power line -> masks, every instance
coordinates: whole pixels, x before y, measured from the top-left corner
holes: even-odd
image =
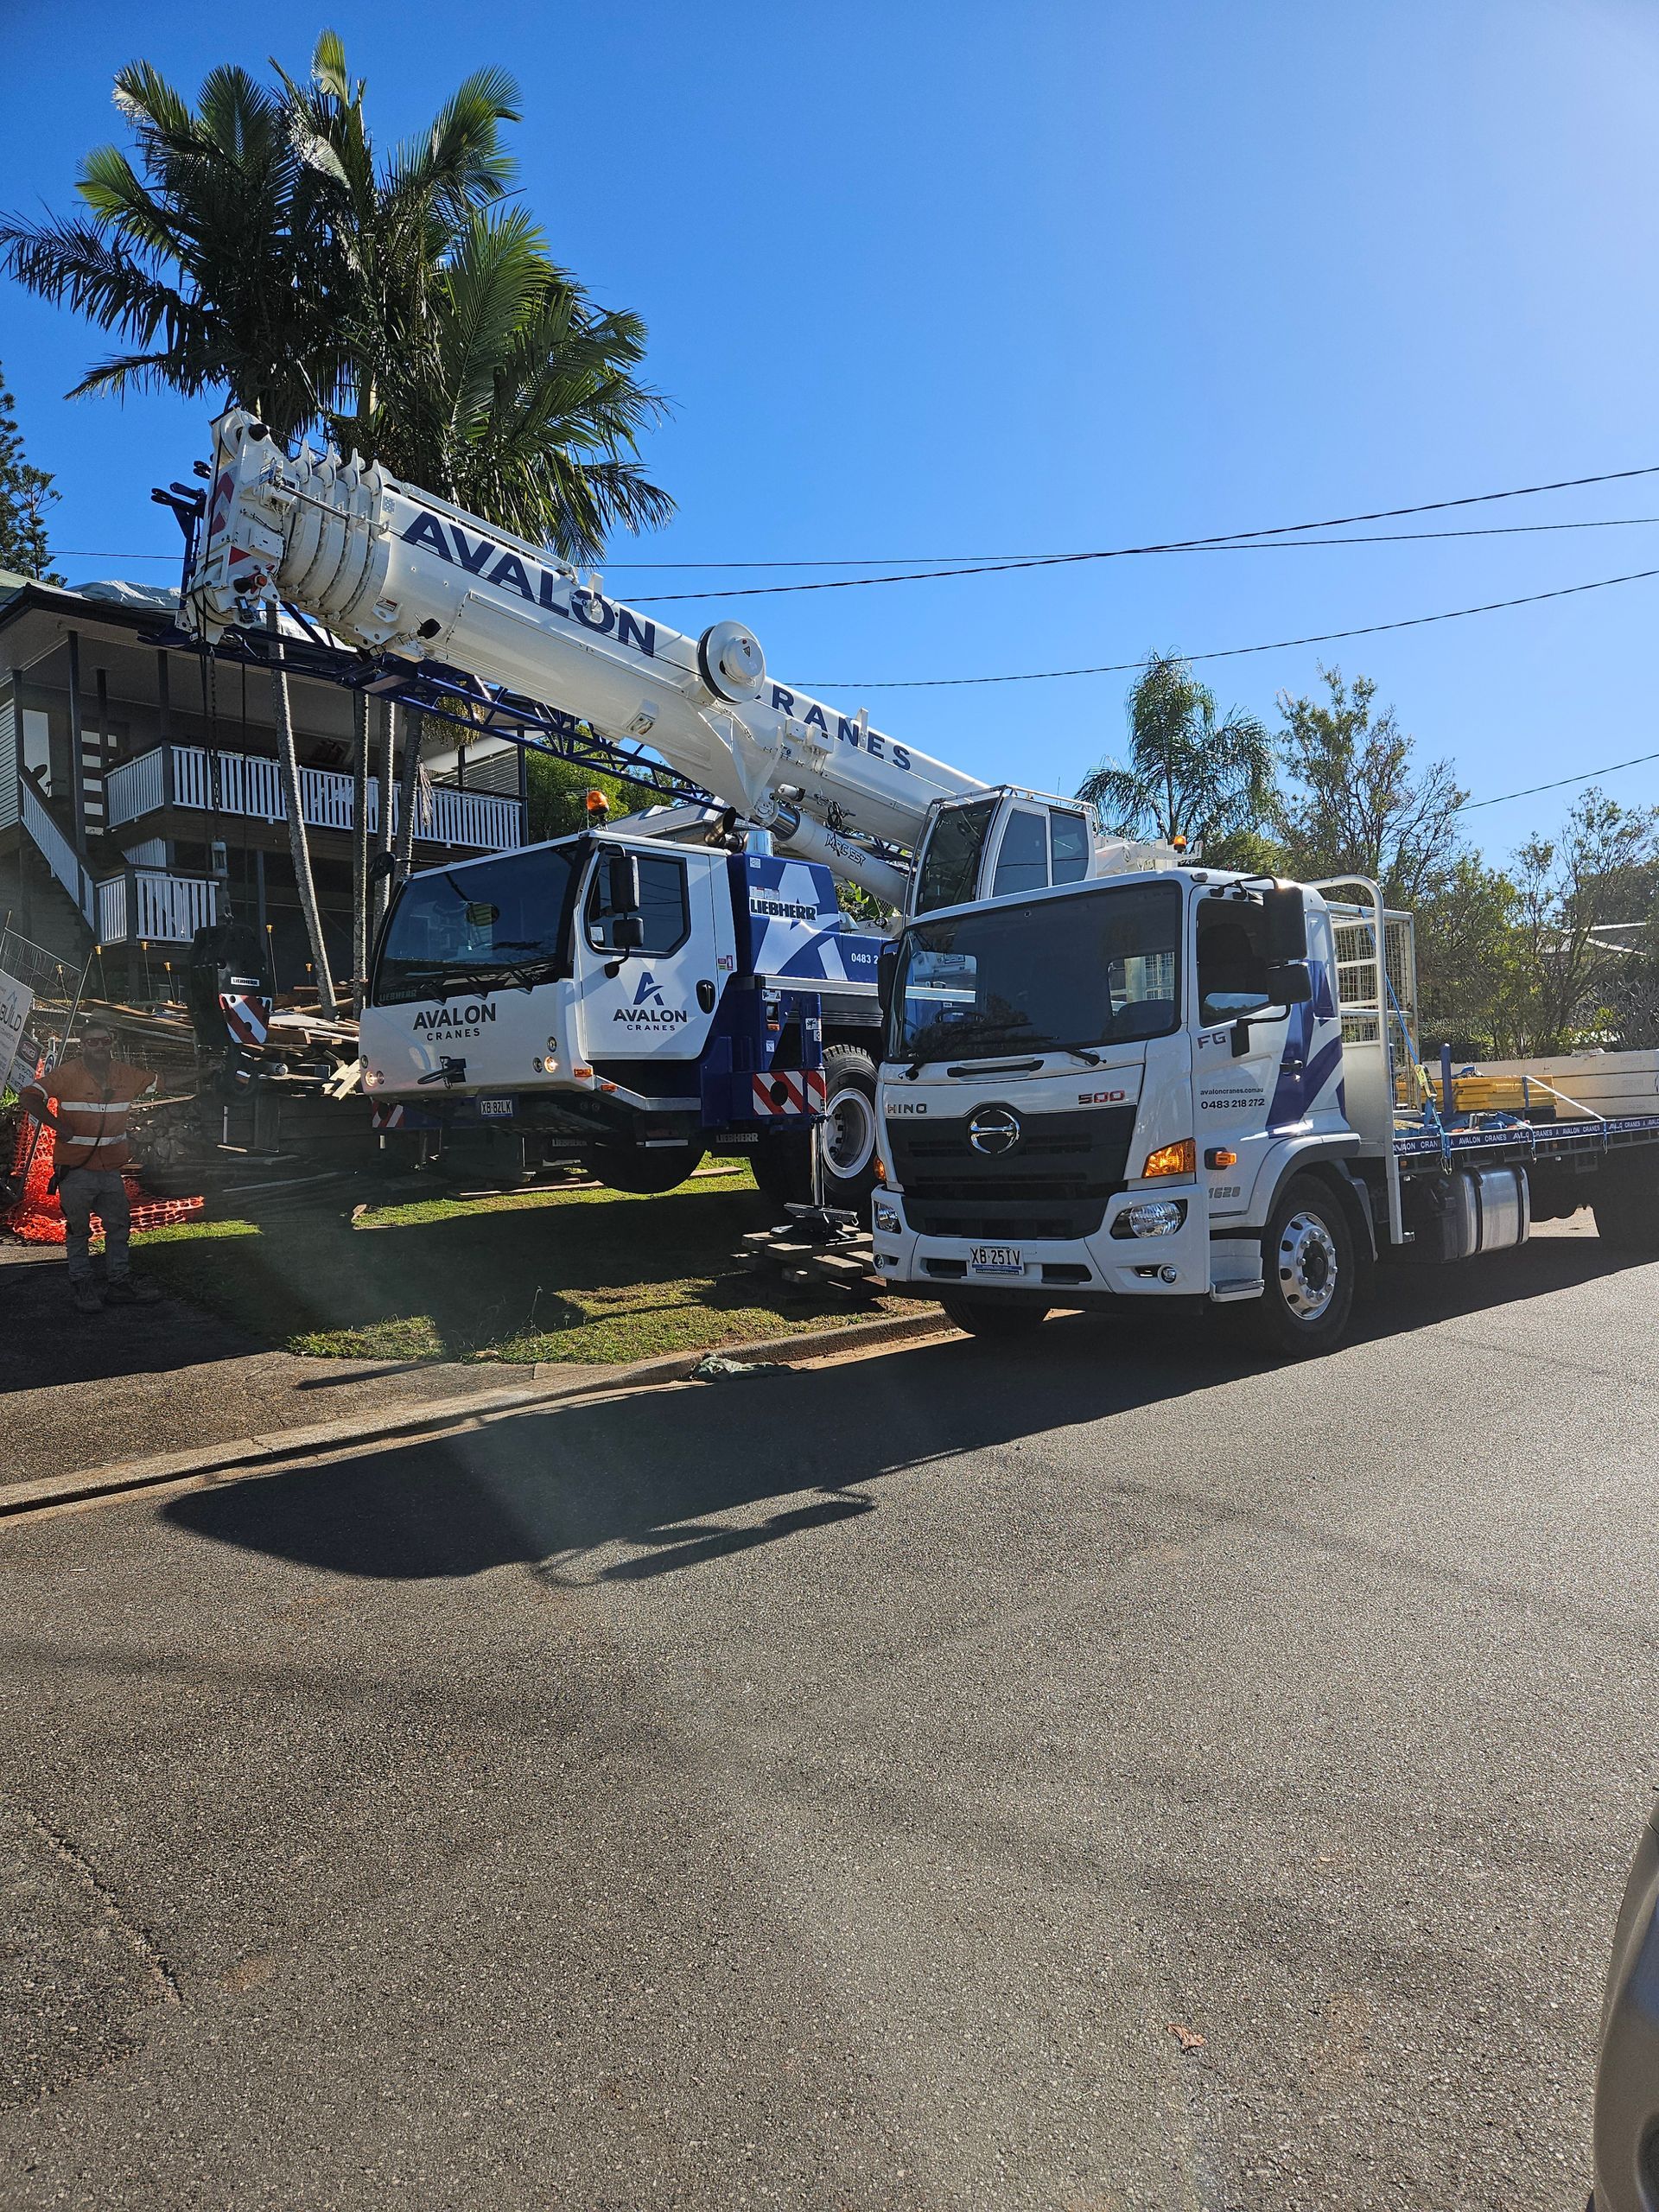
[[[1432,541],[1653,525],[1659,523],[1659,515],[1512,525],[1478,526],[1471,529],[1351,535],[1335,537],[1300,537],[1284,543],[1265,539],[1202,541],[1146,549],[1148,552],[1294,550],[1308,546],[1334,546]],[[908,562],[995,563],[1031,560],[1060,562],[1077,556],[849,556],[843,559],[759,560],[746,562],[648,562],[608,561],[601,564],[607,573],[651,571],[741,571],[828,568],[898,566]],[[177,553],[127,552],[102,549],[55,549],[52,558],[176,562]]]
[[[842,589],[1076,564],[1166,552],[1191,550],[1385,520],[1659,474],[1659,463],[1636,468],[1579,478],[1288,524],[1217,533],[1205,537],[1051,556],[1020,557],[946,568],[921,569],[883,575],[871,575],[751,588],[744,596],[773,595]],[[717,591],[658,595],[640,601],[644,605],[680,603],[725,596]]]
[[[1659,522],[1659,516],[1598,518],[1516,525],[1478,526],[1468,529],[1350,535],[1333,537],[1300,537],[1282,543],[1263,538],[1204,540],[1145,548],[1146,552],[1287,550],[1309,546],[1334,546],[1430,541],[1651,525]],[[830,559],[658,563],[614,561],[603,563],[606,572],[651,570],[737,570],[897,566],[907,562],[967,562],[982,564],[1058,562],[1084,557],[1126,557],[1122,555],[979,556],[902,556]]]
[[[1179,654],[1179,658],[1191,662],[1241,657],[1426,626],[1579,594],[1659,576],[1659,569],[1651,569],[1589,582],[1443,612],[1245,646]],[[803,691],[856,693],[874,690],[967,687],[1050,680],[1131,671],[1145,667],[1146,657],[1132,662],[988,676],[893,680],[801,679],[796,687]]]
[[[1582,775],[1561,779],[1485,799],[1465,801],[1459,810],[1468,811],[1495,805],[1523,797],[1592,782],[1602,777],[1630,767],[1659,760],[1659,751],[1606,766]]]
[[[1654,525],[1659,523],[1657,515],[1433,531],[1363,534],[1329,537],[1303,537],[1284,542],[1264,539],[1200,541],[1144,549],[1148,552],[1213,552],[1297,550],[1304,548],[1438,541]],[[679,570],[715,572],[899,565],[906,561],[995,563],[1035,561],[1061,562],[1078,556],[892,556],[885,563],[877,556],[802,560],[759,560],[748,562],[606,562],[601,564],[606,573]],[[177,553],[139,553],[94,549],[57,549],[52,558],[175,562]]]

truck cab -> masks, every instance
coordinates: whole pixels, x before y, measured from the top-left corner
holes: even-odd
[[[877,1023],[874,941],[842,926],[831,877],[814,863],[602,830],[414,875],[401,887],[379,937],[360,1034],[363,1085],[383,1131],[459,1133],[487,1125],[527,1141],[534,1157],[570,1156],[625,1191],[664,1191],[685,1179],[707,1152],[742,1152],[764,1166],[798,1166],[827,1103],[825,1014],[843,1076],[849,1039],[873,1040]],[[874,1156],[851,1162],[847,1202],[862,1202]],[[869,1096],[874,1098],[874,1065],[862,1060]]]
[[[1346,1307],[1362,1236],[1370,1243],[1365,1195],[1343,1165],[1361,1146],[1345,1116],[1342,1030],[1330,917],[1318,892],[1211,871],[1160,866],[927,913],[910,923],[889,958],[880,1100],[885,1180],[872,1213],[876,1268],[906,1295],[938,1297],[956,1319],[986,1334],[1029,1326],[1052,1306],[1090,1307],[1128,1295],[1169,1300],[1261,1299],[1266,1242],[1288,1188],[1323,1178],[1338,1227],[1307,1206],[1271,1263],[1289,1268],[1305,1325]]]

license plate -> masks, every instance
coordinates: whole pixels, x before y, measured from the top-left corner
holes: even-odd
[[[1023,1273],[1023,1260],[1020,1249],[1006,1246],[982,1246],[970,1249],[970,1269],[976,1274],[1019,1274]]]
[[[510,1097],[480,1097],[477,1102],[477,1109],[480,1118],[512,1118],[515,1111],[515,1101]]]

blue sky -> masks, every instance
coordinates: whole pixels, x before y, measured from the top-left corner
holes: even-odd
[[[604,302],[636,308],[651,325],[651,369],[676,410],[647,452],[680,512],[649,544],[619,543],[607,579],[626,597],[723,586],[722,576],[653,574],[626,563],[1041,554],[1248,528],[1658,463],[1659,11],[1648,0],[1439,4],[980,4],[980,0],[787,7],[322,5],[245,16],[181,0],[164,10],[9,0],[0,207],[68,208],[77,156],[121,130],[108,97],[113,68],[141,54],[189,89],[219,60],[302,67],[324,22],[341,30],[386,137],[422,123],[468,68],[505,62],[524,86],[523,188],[558,252]],[[1065,790],[1122,739],[1125,677],[891,692],[867,683],[1133,660],[1154,646],[1195,652],[1398,619],[1659,566],[1658,525],[1517,537],[1179,556],[887,588],[663,606],[687,629],[728,610],[754,624],[772,667],[979,774]],[[1427,756],[1449,756],[1476,798],[1659,749],[1652,696],[1656,581],[1415,631],[1217,663],[1205,671],[1221,696],[1275,719],[1275,693],[1312,688],[1320,655],[1375,677]],[[0,297],[0,352],[34,458],[58,475],[57,543],[100,556],[170,550],[171,521],[148,497],[204,449],[205,410],[167,401],[63,403],[94,346],[82,326],[8,288]],[[1659,476],[1450,517],[1467,524],[1659,515]],[[1570,793],[1510,802],[1468,818],[1494,855],[1558,821]],[[163,563],[75,555],[68,575],[165,575]],[[1659,804],[1658,760],[1608,779],[1621,800]]]

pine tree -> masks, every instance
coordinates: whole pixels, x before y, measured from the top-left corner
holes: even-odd
[[[14,410],[14,397],[0,373],[0,567],[50,584],[62,585],[65,577],[50,570],[45,512],[60,499],[50,474],[28,463]]]

